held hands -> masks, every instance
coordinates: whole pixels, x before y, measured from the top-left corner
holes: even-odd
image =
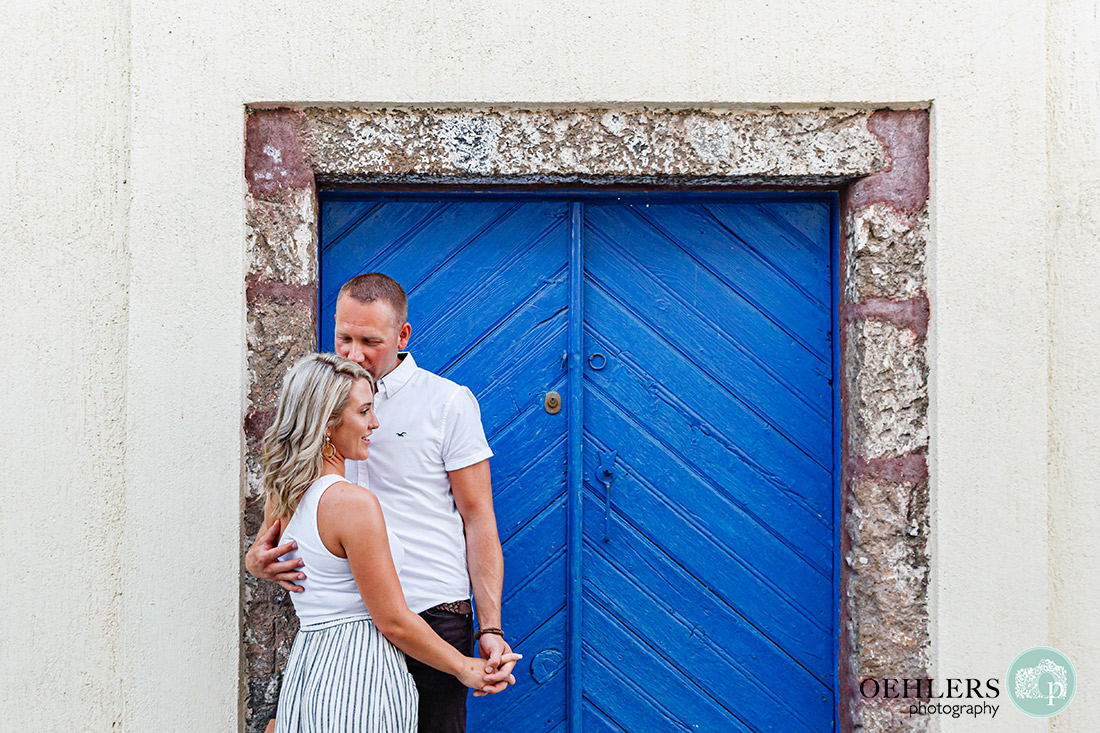
[[[474,691],[473,696],[478,697],[503,691],[510,684],[515,684],[515,678],[511,673],[516,663],[523,656],[513,652],[505,640],[501,637],[494,634],[483,634],[478,641],[480,652],[483,658],[484,671],[493,683],[481,690]]]
[[[509,684],[515,684],[515,678],[511,673],[511,669],[522,656],[510,652],[501,656],[501,668],[490,671],[484,660],[479,658],[465,657],[462,668],[457,676],[464,685],[474,690],[473,695],[478,697],[503,691]]]
[[[250,574],[260,579],[276,582],[285,589],[292,592],[300,592],[304,589],[291,581],[304,579],[305,575],[299,570],[305,562],[300,558],[280,562],[278,558],[296,549],[296,543],[290,542],[276,547],[274,544],[279,537],[281,522],[277,519],[267,531],[258,536],[246,554],[245,560],[246,568]]]

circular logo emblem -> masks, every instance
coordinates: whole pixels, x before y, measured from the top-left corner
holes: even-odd
[[[1072,665],[1064,654],[1047,647],[1034,647],[1018,655],[1009,667],[1006,683],[1009,698],[1017,708],[1029,716],[1046,718],[1061,712],[1068,706],[1076,690],[1076,674]]]

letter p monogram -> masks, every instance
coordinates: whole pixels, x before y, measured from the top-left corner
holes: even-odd
[[[1064,684],[1060,682],[1048,682],[1048,706],[1053,706],[1053,700],[1056,698],[1061,699],[1065,697],[1066,693],[1066,689]],[[1057,688],[1059,690],[1057,694],[1053,691]]]

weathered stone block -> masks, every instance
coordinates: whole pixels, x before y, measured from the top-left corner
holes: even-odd
[[[856,728],[863,733],[916,733],[928,730],[929,718],[925,715],[907,715],[908,705],[898,700],[887,700],[878,698],[864,701],[860,704],[860,724]]]
[[[318,273],[317,255],[318,249],[316,226],[318,212],[314,190],[308,189],[287,189],[271,200],[261,200],[249,196],[246,209],[247,241],[249,262],[248,279],[297,285],[308,285],[317,281]]]
[[[855,625],[856,672],[858,677],[922,677],[927,667],[928,637],[926,610],[930,561],[927,552],[928,522],[928,483],[897,483],[869,477],[852,480],[846,527],[852,548],[845,559],[851,572],[847,588]]]
[[[249,360],[249,400],[251,412],[265,412],[275,408],[278,397],[278,388],[287,369],[303,356],[316,348],[316,316],[314,306],[291,300],[271,299],[249,304],[246,333],[247,345],[254,358]]]
[[[850,249],[847,258],[846,298],[854,304],[868,297],[883,297],[899,300],[915,298],[926,290],[925,253],[928,236],[927,210],[924,206],[917,213],[905,214],[883,204],[874,204],[857,212],[849,223]]]
[[[866,457],[897,456],[928,449],[927,408],[927,371],[924,343],[911,329],[899,327],[882,320],[867,318],[848,324],[845,366],[849,406],[847,413],[849,451]]]

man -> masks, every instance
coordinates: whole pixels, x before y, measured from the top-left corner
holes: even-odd
[[[369,489],[377,496],[389,527],[404,543],[407,558],[399,577],[408,603],[440,636],[466,654],[477,640],[480,653],[498,681],[487,692],[498,692],[507,686],[513,664],[500,665],[501,656],[511,650],[501,630],[503,559],[493,507],[488,458],[492,455],[481,425],[478,403],[470,390],[418,367],[411,354],[404,352],[411,334],[405,292],[395,280],[378,272],[355,276],[340,289],[335,312],[335,352],[364,366],[378,382],[374,408],[381,426],[373,436],[370,460],[346,463],[346,478]],[[462,733],[465,729],[467,690],[457,679],[410,658],[407,664],[419,691],[419,730],[423,733]],[[291,547],[274,547],[280,528],[263,526],[246,556],[246,568],[256,577],[272,580],[294,593],[302,589],[295,583],[308,573],[299,560],[277,562]],[[471,590],[481,628],[475,638],[472,627]]]

